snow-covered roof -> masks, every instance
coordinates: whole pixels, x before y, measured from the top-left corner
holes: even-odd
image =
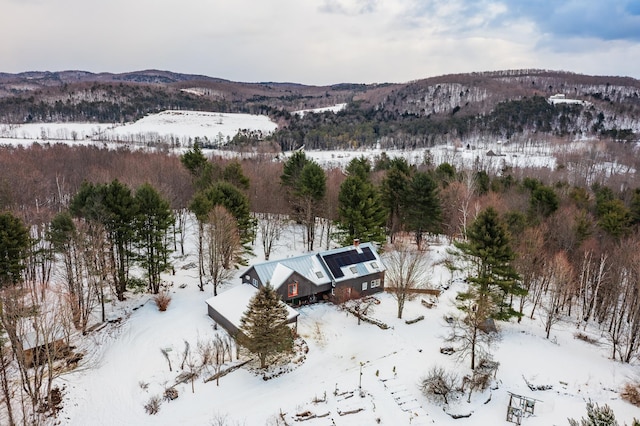
[[[50,344],[57,341],[64,339],[65,336],[62,330],[55,330],[51,335],[47,336],[43,336],[40,334],[35,332],[28,332],[21,336],[21,342],[23,350],[27,350],[35,348],[43,345],[48,342]]]
[[[231,323],[239,330],[241,326],[241,318],[248,309],[249,303],[259,290],[249,284],[240,284],[218,295],[206,300],[206,303],[214,309]],[[291,321],[299,315],[298,312],[283,302],[281,302],[288,310],[287,321]]]
[[[310,253],[299,256],[265,262],[253,266],[262,283],[269,282],[274,288],[278,288],[294,271],[307,279],[316,285],[330,284],[331,280],[329,272],[315,253]]]
[[[294,271],[316,285],[330,284],[332,280],[336,282],[360,276],[371,274],[385,270],[384,265],[373,244],[369,243],[363,243],[356,246],[349,246],[277,260],[269,261],[252,266],[263,284],[268,282],[275,288],[279,288]]]

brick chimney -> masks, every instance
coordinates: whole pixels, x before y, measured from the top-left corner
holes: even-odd
[[[353,245],[356,249],[359,248],[360,240],[356,238],[353,241]]]

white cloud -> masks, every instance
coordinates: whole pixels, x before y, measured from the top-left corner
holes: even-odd
[[[633,39],[612,41],[594,34],[583,36],[575,28],[603,9],[597,2],[586,2],[577,22],[571,22],[567,10],[575,10],[575,1],[546,2],[547,9],[531,7],[526,1],[468,0],[267,0],[258,2],[253,0],[184,0],[179,2],[163,0],[113,0],[106,2],[79,0],[22,1],[0,0],[3,16],[12,16],[0,28],[0,38],[10,42],[0,43],[3,72],[74,69],[119,72],[156,68],[207,75],[242,81],[291,81],[312,84],[359,82],[405,81],[446,73],[529,67],[570,70],[577,72],[640,76],[639,41]],[[544,21],[545,16],[566,20],[572,34],[564,34]],[[624,22],[627,26],[638,17],[627,14]],[[611,26],[603,27],[603,31],[611,31]]]

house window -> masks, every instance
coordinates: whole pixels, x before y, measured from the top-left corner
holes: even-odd
[[[356,266],[352,266],[351,265],[350,270],[353,274],[357,274],[357,268]]]
[[[368,287],[368,283],[367,282],[363,282],[362,285],[362,291],[366,291]]]
[[[379,279],[373,279],[375,280],[371,280],[371,286],[369,287],[374,288],[379,287],[381,283],[381,280]]]
[[[249,275],[245,275],[245,280],[248,282],[250,282],[250,277]]]
[[[318,279],[319,277],[320,279],[324,277],[323,273],[319,271],[316,271],[315,273]]]
[[[377,262],[373,262],[369,265],[374,269],[378,269],[379,268]]]
[[[288,298],[295,297],[298,295],[298,283],[296,282],[292,283],[291,282],[288,286]]]
[[[254,278],[253,277],[252,283],[254,287],[258,288],[258,280]]]

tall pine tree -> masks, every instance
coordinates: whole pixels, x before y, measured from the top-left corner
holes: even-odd
[[[351,244],[354,239],[382,243],[386,242],[385,227],[387,214],[378,189],[371,183],[369,175],[370,167],[361,159],[353,159],[347,167],[348,176],[340,187],[338,211],[339,217],[337,224],[339,231],[341,243],[345,245]]]
[[[479,333],[487,333],[487,321],[493,319],[506,320],[511,317],[521,315],[512,306],[512,295],[523,296],[527,292],[519,286],[518,282],[520,278],[511,263],[515,255],[510,245],[509,236],[505,225],[500,219],[496,211],[490,207],[479,214],[467,231],[468,240],[455,244],[464,258],[471,262],[474,269],[468,277],[469,288],[458,295],[458,308],[467,314],[465,320],[461,323],[466,330],[465,338],[468,342],[471,359],[471,369],[475,368],[478,345],[481,341]]]
[[[268,284],[260,288],[249,304],[248,309],[241,319],[241,329],[242,335],[238,335],[239,343],[258,356],[261,368],[266,368],[269,359],[276,354],[291,350],[293,345],[293,337],[291,329],[287,325],[287,309],[275,290]]]
[[[149,184],[144,184],[136,190],[135,198],[138,208],[138,214],[135,221],[135,226],[137,234],[137,246],[139,250],[138,257],[142,267],[146,270],[150,292],[158,295],[160,283],[160,274],[170,268],[168,256],[170,251],[167,240],[167,232],[174,220],[169,203]]]
[[[326,176],[324,170],[314,161],[307,158],[303,151],[296,151],[284,165],[281,177],[281,184],[286,192],[287,199],[290,205],[292,217],[304,225],[306,229],[306,241],[308,250],[313,250],[315,238],[315,231],[317,219],[322,207],[322,202],[326,193]]]
[[[387,226],[392,244],[395,239],[395,234],[401,231],[404,213],[404,207],[406,198],[406,194],[411,180],[412,169],[404,158],[398,157],[389,160],[389,167],[383,180],[381,186],[381,198],[388,212]]]
[[[438,185],[431,175],[425,172],[418,172],[414,174],[408,187],[404,201],[405,219],[407,230],[413,232],[418,249],[422,249],[422,245],[425,233],[437,233],[440,229],[442,218],[440,202],[438,196]]]
[[[25,261],[30,243],[29,233],[23,222],[12,214],[7,212],[0,214],[0,288],[10,287],[22,281],[23,278],[22,273],[25,267]]]
[[[462,298],[473,298],[483,317],[506,320],[511,317],[520,315],[518,311],[514,310],[511,303],[511,296],[521,296],[526,293],[519,285],[519,276],[511,263],[515,257],[515,253],[511,248],[509,235],[506,226],[500,219],[497,212],[493,208],[489,207],[478,215],[478,216],[468,229],[467,240],[455,244],[464,256],[473,263],[475,269],[468,278],[470,285],[469,291],[462,294]]]

